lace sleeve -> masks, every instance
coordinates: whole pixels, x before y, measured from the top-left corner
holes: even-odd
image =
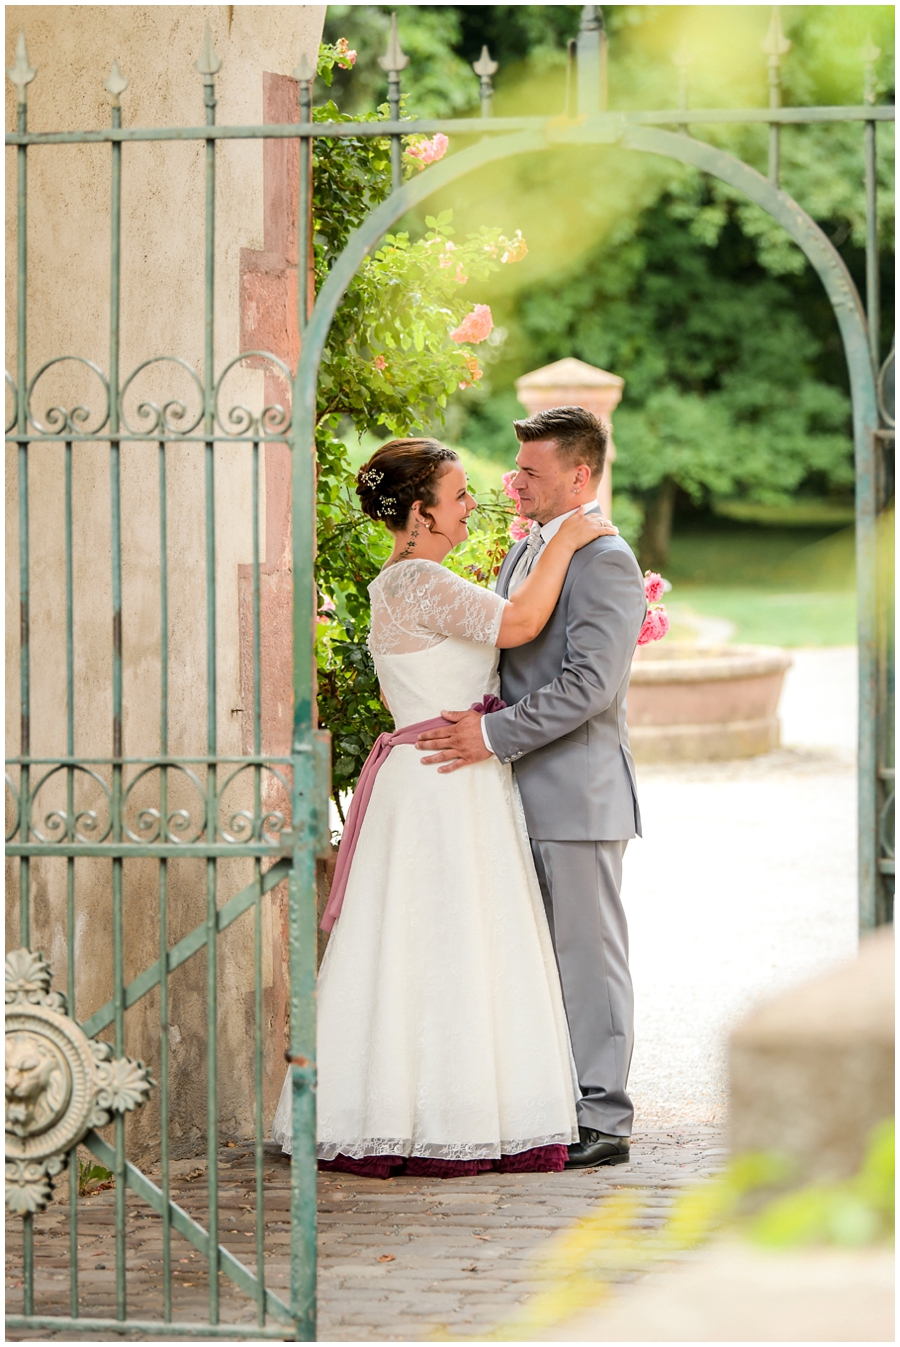
[[[436,562],[426,561],[408,561],[389,568],[370,589],[373,600],[373,635],[377,648],[397,651],[427,646],[444,637],[453,637],[481,644],[495,645],[507,600],[455,574]]]

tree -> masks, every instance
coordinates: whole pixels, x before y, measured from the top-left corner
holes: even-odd
[[[700,502],[727,495],[774,502],[797,492],[846,492],[852,485],[847,379],[840,339],[827,299],[800,250],[765,212],[706,175],[649,157],[595,151],[586,175],[583,152],[572,149],[491,169],[454,187],[452,200],[462,228],[513,198],[531,249],[531,266],[516,278],[495,277],[485,294],[509,336],[499,360],[478,387],[454,395],[449,413],[454,436],[506,463],[514,447],[508,424],[520,411],[511,385],[518,373],[569,353],[625,376],[627,394],[616,416],[616,485],[646,514],[640,547],[646,564],[663,564],[678,490]],[[485,41],[498,61],[496,112],[561,109],[565,41],[578,30],[578,6],[407,7],[400,15],[401,36],[413,59],[403,78],[415,111],[455,113],[475,105],[477,92],[467,67]],[[746,106],[765,102],[765,62],[759,47],[769,16],[753,9],[607,6],[603,7],[610,36],[610,102],[613,107],[666,106],[675,94],[675,71],[667,57],[683,43],[701,53],[691,67],[692,100],[702,106]],[[880,95],[893,93],[892,12],[889,7],[809,6],[784,11],[792,49],[782,64],[786,102],[858,103],[862,93],[862,47],[869,32],[882,50]],[[782,134],[782,183],[832,236],[862,287],[865,219],[860,128],[854,125],[787,127]],[[766,171],[765,127],[694,127],[691,131]],[[884,241],[891,238],[893,199],[890,125],[879,126],[879,211]],[[348,9],[347,17],[369,34],[387,23],[387,6]],[[892,329],[891,254],[884,248],[883,341]]]

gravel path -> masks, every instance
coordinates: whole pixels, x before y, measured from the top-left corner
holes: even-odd
[[[724,1124],[727,1086],[725,1052],[728,1030],[752,1004],[855,954],[857,938],[856,900],[855,649],[796,650],[781,704],[783,749],[763,758],[727,763],[641,769],[638,774],[645,838],[629,845],[625,865],[624,896],[629,919],[636,998],[636,1045],[631,1080],[640,1126],[657,1126],[673,1120]]]

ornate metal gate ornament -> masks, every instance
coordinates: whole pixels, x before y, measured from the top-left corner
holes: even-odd
[[[88,1038],[78,1024],[68,1016],[64,994],[50,990],[52,973],[42,954],[22,948],[7,955],[5,967],[6,1037],[6,1204],[16,1215],[44,1210],[51,1196],[53,1176],[62,1170],[68,1154],[91,1129],[109,1124],[112,1112],[127,1112],[145,1103],[153,1084],[147,1067],[128,1058],[114,1058],[109,1043]]]

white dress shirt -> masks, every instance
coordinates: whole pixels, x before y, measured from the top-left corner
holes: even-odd
[[[560,515],[540,526],[540,532],[544,546],[556,535],[565,520],[575,513],[579,506]],[[488,715],[481,715],[481,730],[485,746],[493,755],[493,749],[490,741],[487,727]],[[584,505],[584,512],[589,513],[600,508],[596,498]]]

